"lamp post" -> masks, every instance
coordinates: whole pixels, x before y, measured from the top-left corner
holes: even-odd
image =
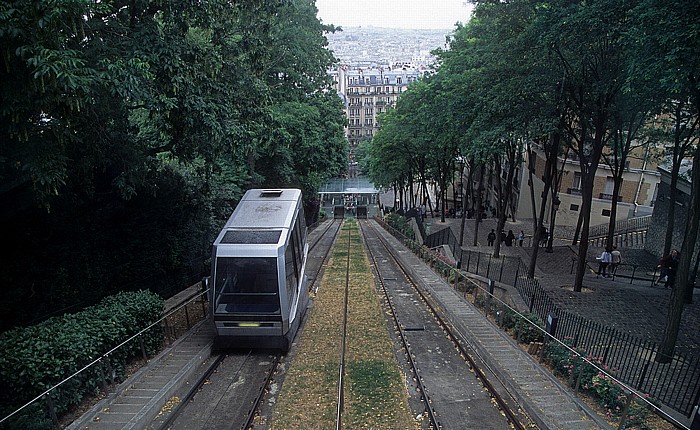
[[[458,156],[458,160],[460,168],[459,173],[460,177],[459,178],[459,189],[460,209],[462,213],[463,213],[465,209],[464,207],[463,184],[463,173],[465,161],[462,155]],[[457,215],[457,212],[455,209],[455,219]]]

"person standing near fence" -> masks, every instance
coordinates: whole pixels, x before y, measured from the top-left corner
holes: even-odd
[[[673,288],[674,284],[676,271],[678,264],[678,251],[674,249],[670,254],[662,258],[659,263],[656,269],[660,269],[660,274],[659,278],[654,285],[658,285],[661,281],[665,280],[665,288]]]
[[[607,268],[610,263],[612,259],[611,253],[608,248],[605,248],[600,257],[597,258],[599,265],[597,275],[605,277],[609,277],[606,272]]]
[[[493,228],[489,234],[488,234],[487,238],[488,246],[493,246],[496,238],[495,230]]]
[[[610,272],[614,275],[616,275],[616,272],[621,262],[621,253],[617,248],[617,246],[613,246],[613,251],[612,249],[611,256],[612,260],[611,261]]]
[[[523,230],[522,229],[517,238],[517,239],[519,246],[521,247],[523,246],[524,238],[525,240],[525,235]]]
[[[505,245],[509,247],[511,247],[512,246],[515,239],[515,237],[512,231],[513,230],[509,230],[508,234],[505,239]]]

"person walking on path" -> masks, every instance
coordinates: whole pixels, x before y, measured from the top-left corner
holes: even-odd
[[[611,253],[611,261],[610,272],[614,275],[612,276],[616,275],[616,272],[621,262],[621,253],[617,248],[617,246],[613,246],[613,249]]]
[[[547,229],[543,224],[540,229],[539,246],[544,248],[547,244],[548,236],[548,231]]]
[[[663,280],[665,280],[665,288],[673,288],[674,284],[676,271],[678,264],[678,251],[674,249],[670,254],[662,258],[659,263],[656,269],[660,269],[660,275],[655,284],[656,286]]]
[[[505,244],[506,246],[510,247],[512,246],[515,239],[515,237],[512,231],[513,230],[509,230],[507,237],[506,235]]]
[[[517,238],[518,243],[520,247],[523,247],[523,243],[525,238],[524,230],[523,232],[522,229]]]
[[[599,262],[599,266],[598,270],[597,275],[605,277],[609,277],[606,272],[608,265],[612,262],[612,257],[610,252],[608,248],[605,248],[600,257],[596,258]]]
[[[488,246],[493,246],[496,238],[496,235],[494,230],[493,228],[489,234],[488,234],[487,238]]]

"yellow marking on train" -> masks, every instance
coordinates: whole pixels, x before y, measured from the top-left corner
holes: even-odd
[[[239,323],[238,326],[241,327],[260,327],[261,324],[259,323]]]

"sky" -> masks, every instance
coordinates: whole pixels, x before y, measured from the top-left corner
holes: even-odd
[[[318,15],[323,23],[349,27],[368,26],[391,28],[422,29],[453,29],[457,21],[464,22],[468,20],[472,7],[467,0],[316,0],[316,5],[319,11]]]

